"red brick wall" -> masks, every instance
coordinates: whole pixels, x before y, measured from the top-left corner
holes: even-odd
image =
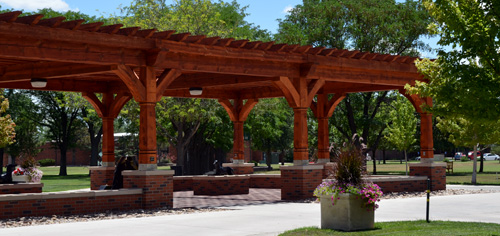
[[[282,186],[281,177],[279,174],[273,175],[261,175],[258,174],[254,175],[250,175],[250,188],[275,188],[280,189]]]
[[[174,176],[173,179],[174,191],[192,191],[193,189],[193,176]]]
[[[249,194],[249,188],[250,176],[199,176],[193,178],[193,187],[194,195],[212,195],[210,196],[219,195],[244,194]]]
[[[95,213],[107,211],[117,211],[135,209],[141,209],[142,199],[142,195],[140,191],[130,192],[130,194],[117,194],[115,195],[109,194],[109,189],[105,194],[99,195],[104,191],[98,193],[94,192],[78,193],[65,193],[35,194],[7,195],[0,196],[0,218],[2,219],[19,217],[36,216],[67,215]],[[119,190],[110,190],[114,192]]]
[[[442,190],[446,189],[446,163],[418,163],[416,164],[410,164],[410,176],[427,176],[431,181],[431,191]]]
[[[139,188],[143,189],[143,202],[142,204],[144,209],[149,209],[165,207],[173,207],[173,177],[174,171],[169,170],[167,171],[124,171],[122,172],[124,184],[124,188]]]
[[[100,186],[103,185],[107,185],[111,186],[113,182],[114,174],[114,167],[90,167],[90,173],[91,171],[90,180],[90,186],[91,190],[99,190]]]
[[[78,166],[83,165],[90,165],[90,157],[91,153],[90,150],[84,150],[77,148],[73,149],[69,149],[67,152],[67,165],[74,165]],[[54,149],[54,147],[51,143],[47,143],[39,147],[43,150],[34,158],[38,161],[44,159],[52,159],[56,160],[55,165],[60,165],[60,149]],[[3,160],[3,166],[6,166],[8,163],[8,156],[5,152]],[[20,160],[16,160],[16,164],[20,164]]]
[[[388,177],[384,177],[380,178],[373,178],[371,181],[381,187],[383,193],[400,192],[424,192],[427,188],[427,177],[410,177],[406,178]]]
[[[322,181],[323,173],[323,165],[311,165],[307,166],[297,166],[281,167],[281,182],[282,180],[281,199],[284,200],[298,200],[303,199],[312,198],[314,190]]]
[[[12,194],[31,193],[40,193],[42,192],[43,184],[41,183],[20,183],[16,184],[0,184],[0,195],[3,194]]]
[[[254,164],[252,163],[244,163],[240,164],[228,163],[223,163],[222,166],[225,167],[231,167],[233,170],[235,175],[240,175],[253,174],[254,172],[254,168],[253,170]]]

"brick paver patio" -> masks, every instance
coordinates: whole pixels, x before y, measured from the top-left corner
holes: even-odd
[[[233,195],[205,196],[207,195],[193,195],[193,191],[184,191],[174,192],[174,208],[193,208],[216,207],[241,206],[244,205],[253,205],[271,203],[281,202],[281,189],[272,189],[250,188],[249,194]]]

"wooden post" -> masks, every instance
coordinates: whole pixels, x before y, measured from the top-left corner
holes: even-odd
[[[421,136],[420,140],[421,144],[421,160],[420,162],[424,163],[429,162],[433,162],[434,153],[433,150],[433,137],[432,118],[432,114],[428,113],[420,113],[421,125]]]
[[[309,161],[308,148],[308,140],[307,117],[307,108],[293,108],[294,114],[294,162],[293,162],[295,166],[300,166],[307,165]]]
[[[329,101],[326,94],[322,93],[317,95],[317,102],[311,102],[311,108],[313,113],[318,120],[318,159],[317,163],[326,163],[330,161],[329,148],[329,126],[328,119],[333,115],[333,111],[343,98],[345,98],[345,94],[335,94]]]
[[[233,151],[234,155],[233,160],[233,164],[243,164],[245,159],[244,154],[244,122],[247,118],[252,108],[257,104],[258,100],[254,99],[248,99],[243,106],[243,100],[239,99],[234,99],[232,104],[229,100],[225,99],[219,99],[219,103],[224,107],[233,123],[234,132],[233,135]]]
[[[115,163],[115,156],[114,149],[115,151],[114,132],[114,118],[110,117],[104,117],[102,118],[103,124],[103,131],[102,136],[103,134],[102,143],[102,166],[107,167],[114,167]]]

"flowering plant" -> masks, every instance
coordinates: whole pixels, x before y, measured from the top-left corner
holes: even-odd
[[[378,208],[377,202],[379,201],[383,193],[378,185],[364,181],[361,176],[364,171],[364,156],[360,148],[356,147],[361,145],[356,145],[356,143],[361,143],[362,139],[356,141],[357,135],[354,135],[352,142],[348,144],[344,144],[344,147],[338,151],[335,159],[336,165],[333,175],[333,180],[327,180],[318,185],[314,192],[314,196],[319,197],[322,195],[332,195],[332,204],[334,205],[339,198],[338,194],[345,193],[349,193],[361,197],[364,203],[363,206],[367,208],[367,210],[374,210]]]
[[[13,175],[17,176],[24,175],[28,176],[28,181],[31,182],[40,182],[43,175],[43,172],[39,169],[37,167],[36,162],[33,157],[28,157],[22,162],[21,167],[16,168],[12,173]]]
[[[12,175],[18,176],[20,175],[24,175],[25,173],[24,169],[20,167],[16,168],[12,173]]]
[[[332,204],[334,205],[339,198],[338,194],[347,193],[353,194],[355,195],[363,200],[363,207],[367,208],[367,210],[377,210],[378,206],[377,202],[380,201],[380,198],[383,194],[380,187],[376,184],[370,183],[364,183],[357,186],[349,184],[345,185],[338,185],[337,182],[330,180],[325,180],[314,190],[314,196],[319,197],[323,195],[332,195]]]

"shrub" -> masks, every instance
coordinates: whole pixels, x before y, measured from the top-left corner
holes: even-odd
[[[469,158],[465,156],[463,156],[459,159],[463,162],[469,161]]]
[[[55,160],[53,159],[43,159],[38,161],[41,167],[42,166],[54,166],[55,164]]]
[[[254,166],[257,167],[258,166],[258,162],[254,160],[251,160],[250,163],[254,163]]]

